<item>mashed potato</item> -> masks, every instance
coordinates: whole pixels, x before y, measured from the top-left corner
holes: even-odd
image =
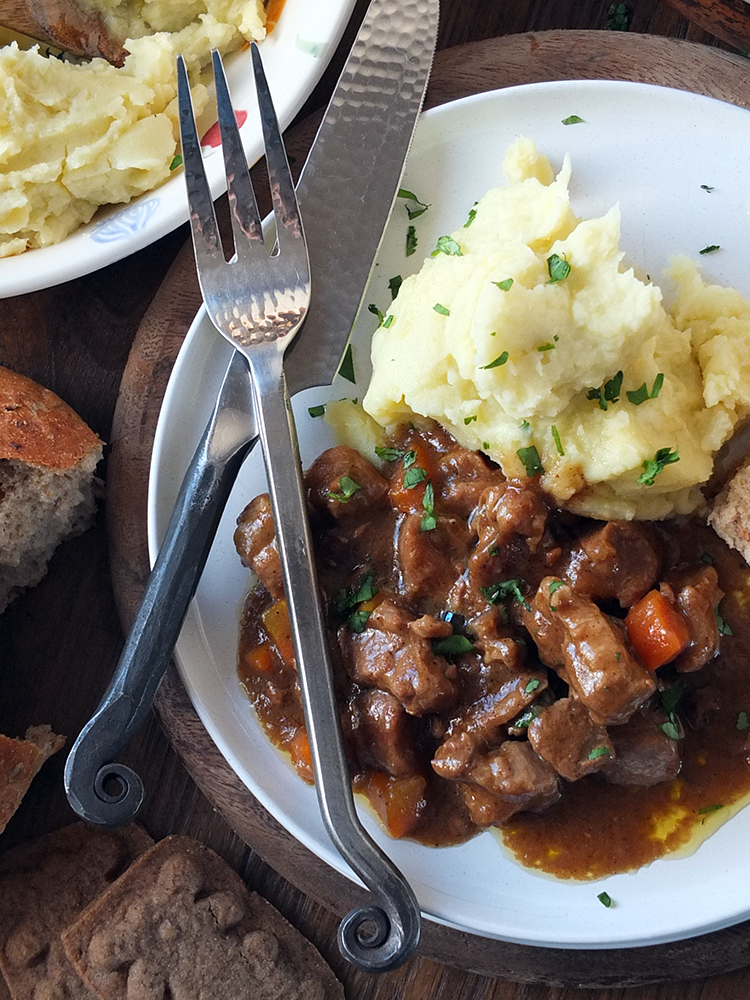
[[[567,159],[557,177],[529,139],[520,139],[509,149],[504,166],[509,186],[492,190],[477,204],[472,224],[457,231],[414,277],[407,278],[372,343],[373,376],[362,405],[384,427],[421,416],[438,420],[465,446],[485,451],[510,477],[531,475],[538,455],[542,486],[571,511],[599,518],[661,518],[694,510],[702,500],[699,486],[710,477],[715,452],[750,409],[750,305],[734,290],[705,285],[690,260],[676,261],[672,270],[679,289],[671,316],[663,309],[661,291],[621,265],[619,208],[615,207],[601,218],[581,221],[571,211],[568,192],[570,165]]]
[[[197,115],[207,105],[207,92],[199,76],[210,61],[211,47],[227,53],[265,34],[263,0],[201,0],[176,4],[167,0],[102,0],[90,6],[103,11],[113,34],[124,38],[129,55],[121,69],[98,58],[81,65],[43,56],[37,46],[24,51],[14,42],[0,49],[0,258],[57,242],[89,220],[100,205],[126,202],[166,180],[178,146],[176,95],[176,55],[182,52],[189,69]]]

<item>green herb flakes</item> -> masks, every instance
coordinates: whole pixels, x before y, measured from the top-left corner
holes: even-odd
[[[308,412],[311,418],[316,418],[324,415],[325,411],[325,405],[321,404],[320,405],[308,407]]]
[[[437,313],[444,316],[450,316],[450,310],[440,303],[435,303],[432,309]]]
[[[181,154],[176,154],[172,160],[169,167],[170,171],[174,170],[181,166],[183,162],[183,158]]]
[[[408,469],[415,463],[416,459],[416,451],[410,450],[404,454],[403,459],[403,465],[404,469]]]
[[[627,399],[634,405],[639,405],[649,399],[654,399],[659,396],[664,380],[664,373],[659,373],[656,377],[650,393],[646,381],[636,390],[626,392]]]
[[[726,621],[725,621],[720,613],[718,604],[713,608],[719,634],[723,636],[733,636],[734,634],[732,629]]]
[[[551,425],[551,431],[552,437],[557,451],[560,456],[564,456],[565,453],[557,427],[555,425]]]
[[[454,634],[443,638],[432,641],[432,649],[435,654],[450,657],[473,651],[474,647],[472,643],[466,636],[459,634]]]
[[[613,377],[605,381],[602,387],[598,388],[590,388],[587,392],[586,398],[590,400],[597,400],[600,409],[606,411],[610,402],[613,403],[618,402],[621,394],[623,378],[623,371],[618,371]]]
[[[398,294],[403,281],[402,275],[397,275],[389,279],[388,285],[392,300],[395,300]]]
[[[603,891],[597,895],[597,898],[601,904],[608,908],[612,907],[612,900],[608,893]]]
[[[698,815],[708,814],[723,809],[724,805],[720,803],[716,803],[702,808],[698,810]]]
[[[562,257],[556,254],[552,254],[547,260],[548,271],[549,275],[549,283],[558,283],[567,278],[571,270],[570,264]]]
[[[664,723],[659,727],[666,736],[673,740],[678,740],[680,737],[678,727],[675,722],[670,719]]]
[[[382,461],[391,462],[396,461],[403,457],[403,452],[395,448],[384,446],[375,446],[375,453]]]
[[[405,189],[400,188],[397,196],[402,199],[412,204],[405,205],[409,220],[415,219],[424,214],[430,206],[422,201],[413,193]]]
[[[699,253],[701,255],[706,255],[714,252],[721,249],[720,245],[712,244],[714,245],[709,245],[700,250]]]
[[[650,486],[654,484],[655,479],[664,469],[668,465],[679,461],[679,454],[677,449],[662,448],[657,451],[653,459],[647,459],[642,463],[643,471],[636,481],[642,485]]]
[[[736,723],[736,729],[740,731],[744,731],[750,727],[750,721],[747,712],[741,711],[738,715]]]
[[[611,4],[608,10],[605,28],[609,30],[628,31],[632,20],[632,13],[629,7],[623,2],[616,2]]]
[[[514,278],[508,278],[501,281],[492,282],[496,287],[502,291],[508,291],[513,286],[514,282]]]
[[[477,211],[475,207],[471,207],[467,220],[464,224],[463,228],[469,228],[473,222],[476,217]],[[477,204],[475,201],[475,205]]]
[[[451,236],[441,236],[437,241],[436,249],[432,252],[431,256],[434,257],[441,253],[451,256],[463,256],[463,253],[458,243]]]
[[[562,120],[562,125],[571,125],[580,123],[584,123],[584,119],[574,114],[569,116]]]
[[[536,678],[532,678],[526,685],[524,689],[525,693],[532,693],[538,689],[540,685],[540,681]]]
[[[372,573],[366,573],[361,579],[357,588],[350,593],[345,590],[339,592],[333,603],[332,609],[334,613],[340,620],[344,620],[351,631],[358,633],[364,631],[371,612],[363,610],[359,605],[369,601],[378,593],[378,589],[375,585]]]
[[[549,584],[548,593],[550,597],[559,589],[565,585],[564,581],[560,580],[554,580]]]
[[[403,484],[406,489],[412,489],[427,479],[425,470],[416,466],[411,466],[405,473],[403,481]]]
[[[384,325],[385,316],[375,303],[370,303],[367,307],[369,312],[376,316],[379,322],[379,327]]]
[[[487,365],[481,366],[481,370],[487,370],[502,366],[508,361],[509,355],[507,351],[503,351],[500,355]]]
[[[713,557],[708,553],[703,553],[701,557],[701,561],[712,566],[713,562]]]
[[[532,479],[535,475],[545,472],[536,446],[531,446],[518,449],[516,453],[524,466],[528,477]]]
[[[470,423],[475,422],[478,418],[477,414],[465,417],[463,421],[465,425],[469,425]]]
[[[338,374],[342,377],[354,384],[356,384],[356,380],[354,370],[353,357],[351,344],[349,344],[346,349],[345,353],[340,366]]]
[[[328,498],[345,504],[357,491],[361,489],[361,486],[348,476],[344,475],[339,478],[339,490],[336,492],[330,490],[327,494]]]
[[[589,760],[595,760],[604,757],[609,757],[611,752],[608,746],[599,746],[592,749],[587,756]]]
[[[406,237],[405,253],[408,258],[416,252],[418,244],[418,240],[415,226],[409,226],[407,230]]]
[[[523,590],[526,586],[525,582],[519,578],[506,580],[489,586],[480,588],[482,593],[490,604],[495,604],[504,599],[510,597],[522,604],[525,610],[530,611],[530,606],[525,599]]]
[[[437,522],[434,512],[434,488],[431,480],[429,480],[426,486],[422,504],[424,512],[420,525],[420,532],[435,530],[437,526]]]
[[[548,342],[536,348],[537,352],[544,352],[554,350],[555,346],[554,342]]]

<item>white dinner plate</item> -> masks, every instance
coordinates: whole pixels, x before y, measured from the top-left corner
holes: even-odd
[[[750,195],[750,111],[682,91],[621,82],[588,81],[547,83],[511,88],[466,99],[426,112],[419,125],[403,183],[431,208],[416,221],[421,251],[407,258],[404,251],[408,218],[397,203],[366,299],[385,309],[389,302],[388,278],[415,272],[439,236],[462,226],[474,201],[501,181],[501,163],[506,148],[518,134],[529,135],[558,168],[566,151],[572,157],[572,206],[581,217],[599,216],[619,200],[622,212],[622,246],[628,258],[669,291],[664,269],[671,255],[685,252],[699,262],[707,278],[733,285],[750,296],[748,199]],[[510,860],[489,831],[458,847],[432,849],[385,836],[366,810],[359,809],[366,826],[409,879],[427,916],[473,933],[531,945],[600,948],[654,944],[714,930],[750,917],[750,809],[734,817],[689,857],[660,860],[640,870],[589,883],[564,882],[534,874]],[[257,449],[244,466],[231,497],[178,646],[178,665],[194,706],[217,745],[243,782],[291,833],[332,867],[352,877],[323,830],[313,789],[304,784],[264,736],[237,679],[235,664],[240,608],[250,581],[232,546],[233,522],[246,503],[266,486]],[[164,531],[183,472],[206,423],[230,350],[200,313],[188,334],[166,394],[154,446],[150,490],[149,533],[152,556]],[[368,347],[376,320],[366,310],[356,324],[353,342],[357,387],[339,379],[333,388],[309,390],[294,401],[305,465],[332,441],[324,420],[310,418],[307,407],[330,398],[362,396],[367,381]],[[615,903],[607,910],[596,897],[604,890]],[[708,244],[722,247],[708,256],[698,254]],[[581,124],[562,125],[571,114],[584,119]]]
[[[30,292],[55,285],[92,272],[146,247],[189,219],[183,172],[179,171],[161,186],[132,200],[126,205],[109,206],[99,210],[90,223],[81,227],[58,244],[0,259],[0,298]],[[261,44],[262,57],[281,128],[288,126],[314,88],[335,51],[357,0],[287,0],[277,26]],[[226,59],[226,69],[235,109],[248,111],[248,116],[240,130],[250,164],[259,159],[263,152],[262,136],[255,98],[250,51],[246,49]],[[214,198],[226,190],[222,159],[209,150],[205,163]]]

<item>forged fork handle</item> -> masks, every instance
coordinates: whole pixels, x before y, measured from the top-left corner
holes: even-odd
[[[326,629],[321,606],[296,433],[277,343],[253,346],[246,356],[251,367],[255,414],[261,438],[280,555],[316,788],[325,827],[338,851],[377,898],[377,905],[364,906],[350,912],[339,925],[339,946],[345,957],[361,970],[373,972],[395,968],[408,959],[418,945],[422,917],[415,896],[401,873],[365,832],[356,814],[343,742]]]
[[[248,368],[240,353],[233,354],[216,407],[186,473],[155,564],[111,683],[98,709],[80,733],[67,758],[64,776],[66,793],[71,806],[88,823],[117,826],[129,822],[141,806],[144,794],[142,780],[133,770],[114,761],[133,737],[148,713],[175,646],[189,604],[195,592],[226,502],[244,457],[256,439],[250,397]]]

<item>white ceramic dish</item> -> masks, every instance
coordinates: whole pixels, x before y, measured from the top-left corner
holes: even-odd
[[[600,215],[619,199],[623,217],[622,245],[631,261],[667,287],[663,272],[670,255],[686,252],[700,261],[706,275],[750,294],[747,266],[750,141],[750,112],[685,92],[627,83],[589,81],[550,83],[508,89],[456,102],[426,113],[419,126],[403,184],[432,206],[417,222],[421,251],[406,259],[403,244],[408,221],[402,207],[396,206],[366,301],[387,307],[389,277],[415,271],[438,237],[462,225],[474,200],[500,181],[500,165],[507,146],[518,133],[531,136],[557,167],[567,151],[573,162],[572,201],[578,215]],[[665,942],[717,929],[750,916],[750,809],[728,822],[691,857],[659,861],[641,870],[593,883],[566,883],[534,875],[508,859],[490,832],[461,846],[436,850],[388,839],[365,812],[364,823],[412,882],[426,916],[475,933],[527,944],[581,948],[623,947]],[[177,650],[181,673],[196,709],[223,754],[248,787],[293,835],[337,870],[349,873],[323,830],[313,790],[303,784],[265,738],[236,680],[235,661],[239,612],[249,580],[232,547],[234,520],[245,504],[265,487],[260,456],[256,451],[244,467],[227,508]],[[164,530],[180,480],[205,423],[230,351],[199,313],[175,367],[161,415],[153,454],[149,522],[152,555]],[[354,331],[354,356],[359,388],[344,381],[327,390],[310,390],[295,401],[304,462],[309,463],[330,441],[324,421],[310,419],[306,407],[329,398],[361,395],[367,378],[368,345],[375,321],[366,311]],[[606,910],[596,896],[605,889],[616,903]],[[698,250],[713,243],[722,247],[708,257],[698,257]],[[584,118],[583,124],[562,125],[570,114]]]
[[[181,169],[160,187],[133,200],[127,204],[100,209],[93,220],[58,244],[0,260],[0,298],[30,292],[71,280],[119,260],[151,244],[189,219],[184,178]],[[276,28],[262,44],[262,53],[271,91],[282,129],[288,126],[316,85],[336,49],[357,0],[287,0]],[[241,132],[249,161],[253,164],[262,154],[262,140],[255,100],[249,49],[227,59],[227,73],[235,107],[249,111]],[[209,150],[206,167],[213,195],[217,197],[226,189],[221,156],[212,156]]]

